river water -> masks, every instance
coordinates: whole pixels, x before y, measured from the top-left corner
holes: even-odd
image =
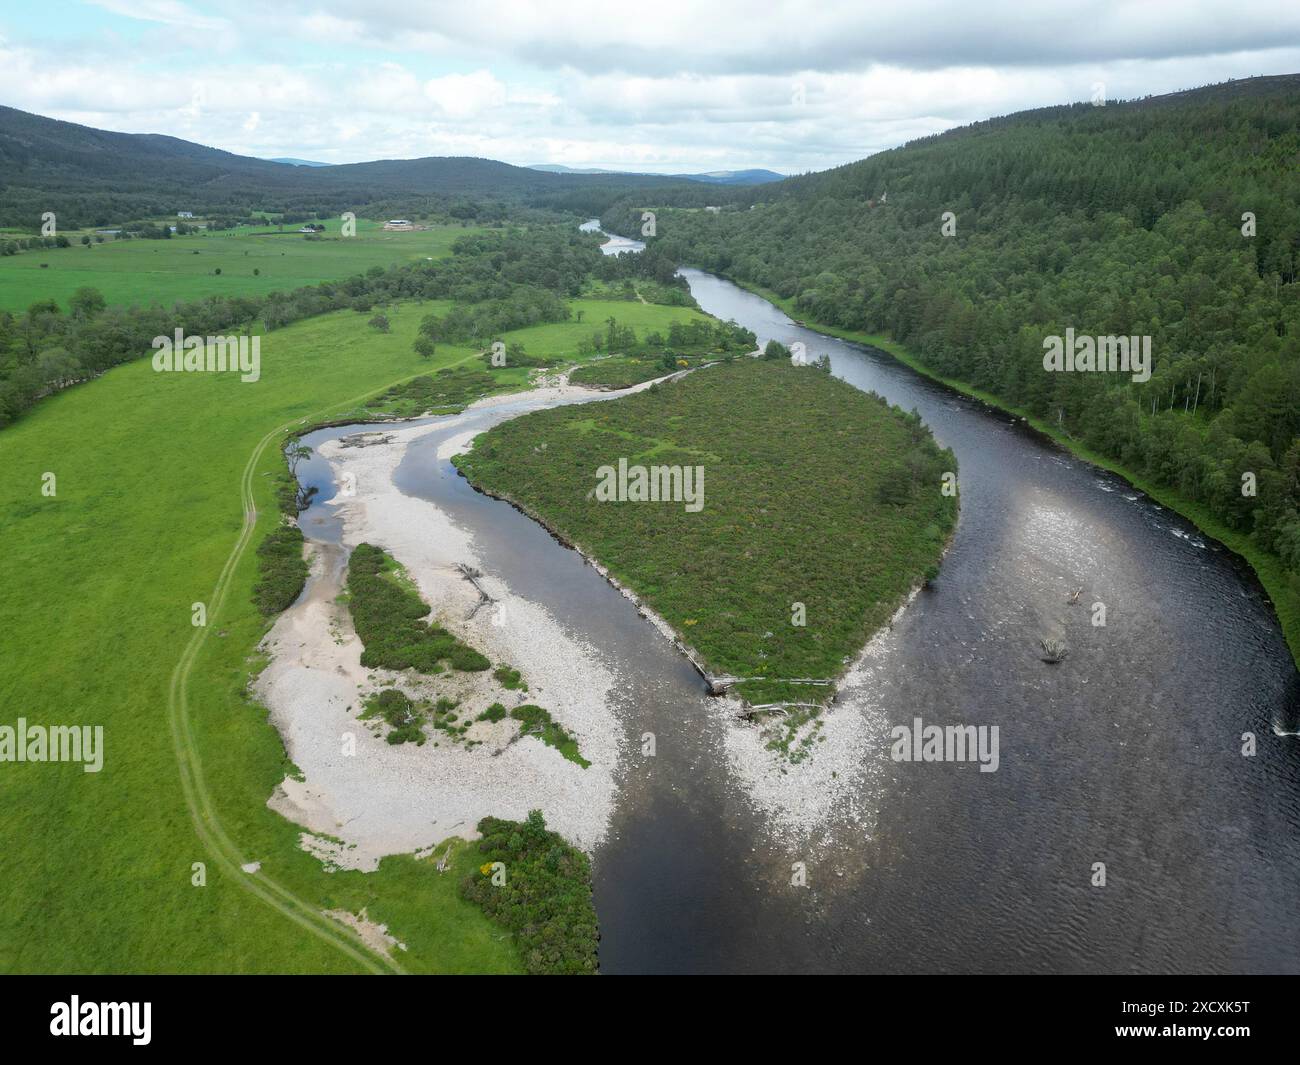
[[[1266,598],[1245,565],[1120,480],[1078,461],[998,412],[944,390],[880,353],[802,328],[769,303],[715,276],[683,270],[703,310],[830,359],[835,375],[919,413],[960,464],[961,519],[938,581],[906,610],[872,668],[873,700],[893,724],[998,725],[1001,766],[985,774],[972,764],[894,764],[886,726],[862,752],[871,767],[859,798],[870,824],[831,824],[821,838],[792,843],[758,815],[729,768],[718,718],[694,670],[590,567],[513,508],[474,492],[435,451],[451,430],[437,427],[411,447],[396,476],[402,490],[433,501],[472,533],[483,567],[547,608],[569,631],[592,645],[621,678],[616,705],[628,744],[618,811],[594,862],[603,972],[993,972],[1300,971],[1300,738],[1300,681]],[[311,538],[338,540],[325,503],[334,491],[327,464],[313,458],[299,473],[322,492],[301,523]],[[1064,637],[1071,654],[1057,666],[1040,662],[1038,640],[1045,635]],[[807,886],[791,886],[791,866],[807,862]],[[1106,604],[1105,627],[1090,624],[1096,602]],[[654,733],[656,754],[642,757],[641,736]],[[1257,754],[1243,757],[1243,733],[1256,736]],[[313,433],[309,445],[358,427]],[[1105,863],[1106,886],[1094,886],[1095,863]],[[501,408],[481,416],[485,426],[504,415]]]

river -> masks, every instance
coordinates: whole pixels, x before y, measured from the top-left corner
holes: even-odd
[[[823,837],[792,845],[754,809],[728,767],[723,732],[695,671],[590,567],[513,508],[474,492],[435,451],[449,431],[437,429],[411,446],[395,478],[403,491],[432,500],[472,533],[479,557],[518,594],[540,601],[573,634],[594,646],[620,676],[618,709],[629,747],[612,831],[593,857],[605,972],[1300,972],[1300,738],[1300,681],[1269,603],[1245,564],[1124,482],[1069,456],[1009,417],[943,389],[879,352],[803,329],[768,302],[710,274],[682,270],[704,311],[829,357],[835,375],[919,413],[959,461],[962,512],[940,579],[907,609],[872,665],[872,699],[890,724],[998,725],[1001,765],[989,774],[970,764],[894,764],[887,729],[874,717],[860,802],[869,821],[828,824]],[[302,521],[309,538],[338,539],[323,505],[334,491],[327,464],[313,458],[299,473],[322,492]],[[1045,634],[1064,636],[1071,654],[1058,666],[1040,662],[1038,640]],[[807,865],[807,886],[791,886],[791,867]],[[655,734],[655,756],[639,753],[644,733]],[[1256,736],[1256,755],[1242,756],[1243,733]],[[356,430],[350,427],[311,435],[308,444]],[[1096,602],[1105,603],[1106,625],[1090,624]],[[1097,862],[1105,865],[1106,886],[1094,886]]]

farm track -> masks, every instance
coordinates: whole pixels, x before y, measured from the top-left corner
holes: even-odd
[[[263,872],[247,873],[241,868],[248,860],[223,827],[206,786],[201,759],[193,737],[187,691],[191,670],[208,633],[208,626],[197,627],[171,677],[168,700],[168,719],[184,796],[199,839],[221,869],[249,893],[336,949],[369,973],[406,973],[400,964],[390,957],[371,950],[360,938]],[[253,492],[254,475],[267,446],[292,428],[327,416],[330,411],[349,409],[386,390],[430,372],[426,370],[393,381],[312,415],[282,424],[265,435],[252,452],[241,476],[240,488],[244,516],[240,534],[220,574],[208,602],[208,622],[216,621],[224,604],[235,571],[253,537],[258,515]],[[477,356],[469,356],[447,366],[459,365]]]

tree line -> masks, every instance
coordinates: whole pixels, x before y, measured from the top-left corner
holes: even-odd
[[[449,258],[370,269],[362,275],[262,296],[215,296],[165,305],[107,306],[101,293],[87,286],[76,291],[64,308],[52,299],[38,301],[19,314],[0,312],[0,428],[11,423],[42,397],[95,376],[116,365],[150,353],[153,337],[172,334],[178,327],[187,335],[216,335],[252,330],[259,321],[269,332],[310,316],[347,309],[369,314],[376,306],[403,300],[451,300],[461,304],[506,307],[538,304],[546,320],[561,320],[569,314],[564,300],[579,294],[586,279],[605,266],[598,237],[574,231],[571,226],[549,226],[466,235],[455,242]]]

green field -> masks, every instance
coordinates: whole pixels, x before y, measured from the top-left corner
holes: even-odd
[[[831,682],[916,583],[933,574],[956,517],[956,499],[941,494],[942,472],[957,470],[953,454],[940,451],[921,422],[820,371],[783,362],[739,358],[627,397],[598,404],[539,411],[499,425],[476,440],[471,452],[454,460],[474,484],[516,502],[608,567],[613,576],[643,597],[708,664],[712,672],[746,679],[734,689],[752,703],[827,700],[834,687],[800,683],[808,678]],[[622,458],[628,465],[702,467],[705,475],[703,506],[693,512],[682,502],[593,499],[600,466],[615,466]],[[805,605],[804,625],[792,621],[796,602]]]
[[[261,381],[243,385],[233,374],[156,374],[144,358],[45,400],[0,436],[0,511],[5,531],[0,586],[13,591],[0,602],[0,692],[6,722],[104,725],[106,755],[102,773],[86,774],[78,764],[4,764],[0,771],[0,868],[6,895],[0,914],[0,972],[148,971],[331,972],[383,968],[320,909],[362,909],[410,948],[396,958],[405,971],[521,971],[523,962],[509,937],[456,891],[462,869],[439,875],[430,861],[391,857],[374,873],[328,872],[297,846],[298,829],[264,805],[290,766],[264,710],[244,698],[254,650],[267,625],[250,600],[257,573],[254,547],[279,519],[274,490],[283,431],[363,406],[366,396],[441,366],[479,365],[474,350],[441,344],[431,363],[411,351],[418,323],[434,304],[389,307],[390,334],[367,326],[368,315],[337,311],[263,336]],[[245,491],[256,504],[256,527],[245,537]],[[207,886],[191,886],[193,862],[207,862]],[[190,624],[195,602],[209,606],[206,629]],[[179,673],[181,698],[169,699],[170,680],[181,661],[193,663]],[[544,354],[549,334],[529,329],[535,352]],[[46,471],[58,478],[53,499],[40,492]],[[661,326],[682,310],[651,308]],[[256,875],[238,869],[252,860],[262,862]]]
[[[164,304],[214,295],[256,295],[293,289],[363,273],[370,268],[447,255],[456,238],[476,230],[458,226],[441,226],[422,232],[384,232],[380,223],[358,219],[356,237],[342,238],[338,219],[323,222],[327,230],[321,239],[309,239],[297,233],[298,225],[286,225],[284,233],[243,228],[219,233],[188,235],[167,240],[134,239],[82,246],[74,234],[69,248],[35,249],[0,258],[0,310],[19,311],[42,299],[53,298],[66,310],[68,297],[81,286],[98,288],[109,304]]]
[[[511,343],[523,343],[528,354],[535,355],[550,350],[574,351],[580,342],[590,340],[593,334],[605,329],[607,319],[614,317],[620,326],[632,327],[640,337],[650,331],[665,331],[668,324],[674,321],[686,322],[709,317],[694,309],[629,301],[583,298],[569,302],[575,315],[567,322],[538,325],[514,331],[510,335]]]

